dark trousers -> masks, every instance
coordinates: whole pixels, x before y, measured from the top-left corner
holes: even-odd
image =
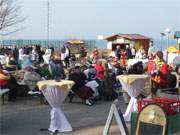
[[[64,64],[65,62],[65,66],[66,68],[70,67],[70,64],[68,56],[66,59],[65,57]]]

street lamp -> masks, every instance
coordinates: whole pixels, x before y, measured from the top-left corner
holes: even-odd
[[[163,32],[159,33],[161,34],[161,42],[160,40],[161,44],[160,42],[161,46],[161,50],[162,52],[163,40],[163,36],[167,35]]]
[[[171,32],[170,28],[166,28],[165,31],[165,33],[167,37],[167,47],[166,50],[169,46],[169,35]],[[168,52],[166,52],[166,61],[168,64]]]
[[[171,33],[171,29],[170,28],[166,28],[165,31],[165,33],[167,37],[167,49],[169,46],[169,34]]]
[[[50,4],[49,0],[47,0],[47,47],[49,47],[49,21],[50,23],[49,19],[50,21],[49,10]]]
[[[99,35],[97,39],[100,40],[104,40],[104,36],[103,35]]]

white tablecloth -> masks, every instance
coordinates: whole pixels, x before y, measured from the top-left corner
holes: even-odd
[[[46,80],[42,81],[39,81],[37,84],[37,85],[42,92],[45,97],[52,108],[51,111],[50,116],[51,114],[51,120],[50,124],[49,131],[55,132],[56,131],[63,132],[67,132],[72,131],[72,128],[70,124],[67,120],[63,112],[60,107],[63,102],[68,94],[69,91],[74,84],[74,82],[72,81],[66,80],[62,80],[59,82],[58,82],[54,80]]]
[[[2,64],[6,64],[6,57],[4,55],[0,55],[0,63]]]
[[[126,110],[125,114],[123,115],[125,120],[126,121],[130,121],[131,117],[131,112],[136,111],[137,109],[137,104],[136,106],[137,101],[136,97],[140,94],[144,87],[146,82],[150,80],[149,76],[145,75],[122,75],[118,77],[117,77],[121,83],[123,89],[128,93],[131,98]],[[129,80],[127,79],[131,79],[132,80]],[[126,79],[124,79],[125,77]]]

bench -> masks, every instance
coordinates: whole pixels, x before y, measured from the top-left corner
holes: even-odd
[[[4,103],[4,95],[8,93],[9,93],[10,90],[8,89],[0,89],[1,102],[3,105]]]

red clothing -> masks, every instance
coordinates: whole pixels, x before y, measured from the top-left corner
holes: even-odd
[[[152,76],[152,82],[153,80],[156,84],[157,82],[157,85],[163,88],[164,88],[168,85],[167,76],[168,70],[168,66],[165,62],[161,61],[150,61],[149,65],[148,66],[148,74]],[[157,87],[156,85],[155,87]]]
[[[4,87],[8,84],[8,80],[0,80],[0,87]]]
[[[97,74],[96,72],[96,77],[99,79],[103,79],[104,77],[104,67],[102,65],[96,64],[95,67]]]
[[[7,85],[10,78],[10,75],[9,74],[4,72],[1,70],[0,73],[0,87],[3,87]]]
[[[93,52],[93,56],[98,56],[99,54],[98,50],[94,50]]]
[[[127,54],[125,50],[122,50],[121,57],[121,63],[122,65],[126,65],[127,63],[126,58]]]

